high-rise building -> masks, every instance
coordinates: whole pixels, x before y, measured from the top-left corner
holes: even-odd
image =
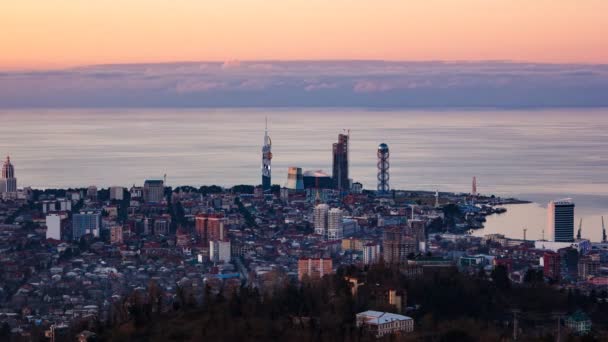
[[[170,223],[170,217],[159,217],[161,218],[156,218],[154,221],[154,235],[160,235],[167,236],[169,233]]]
[[[64,225],[65,219],[67,216],[67,214],[50,214],[46,216],[46,228],[47,226],[46,237],[47,239],[62,240],[62,229]]]
[[[341,209],[337,208],[333,208],[328,211],[327,226],[327,240],[341,240],[343,236],[343,213]]]
[[[383,257],[385,262],[397,264],[407,262],[407,256],[411,253],[416,253],[418,250],[418,244],[416,238],[406,235],[406,230],[399,227],[386,227],[383,232]]]
[[[163,201],[164,197],[164,184],[163,180],[146,180],[144,184],[143,195],[144,201],[148,203],[159,203]]]
[[[309,279],[314,280],[322,278],[324,275],[333,274],[333,262],[331,258],[302,258],[298,260],[298,278],[301,282],[306,275]]]
[[[2,168],[2,172],[0,182],[0,193],[17,193],[17,179],[15,178],[15,174],[14,167],[11,162],[9,156],[7,156]]]
[[[390,168],[389,159],[390,155],[388,145],[384,143],[379,145],[377,153],[378,161],[377,165],[378,169],[377,177],[378,181],[377,190],[379,194],[386,194],[390,191],[389,180],[389,166]]]
[[[110,228],[110,242],[113,244],[122,244],[123,242],[123,227],[120,225],[115,225]]]
[[[268,135],[267,118],[266,121],[264,141],[264,144],[262,150],[262,187],[264,192],[266,193],[270,192],[271,188],[271,164],[272,154],[271,150],[272,144],[270,136]]]
[[[338,142],[333,144],[333,161],[332,178],[335,188],[342,192],[349,191],[350,187],[349,180],[349,134],[340,134],[338,138]]]
[[[558,242],[570,242],[574,241],[574,211],[575,205],[570,198],[556,201],[551,201],[548,206],[548,231],[553,234],[553,241]]]
[[[122,201],[124,198],[124,188],[119,186],[113,186],[109,188],[110,196],[110,200],[115,200]]]
[[[363,247],[363,263],[366,265],[377,263],[380,258],[380,245],[378,244],[373,243],[369,243],[364,246]]]
[[[96,186],[89,186],[87,189],[86,198],[91,201],[97,201],[98,190]]]
[[[209,250],[210,260],[213,262],[220,262],[229,263],[231,260],[231,245],[230,241],[210,240],[209,243]]]
[[[101,214],[96,211],[90,211],[88,212],[82,211],[78,214],[74,214],[72,218],[72,236],[73,240],[78,240],[83,236],[87,234],[91,234],[96,237],[99,237],[101,226]]]
[[[543,254],[543,272],[544,276],[555,281],[559,281],[560,279],[561,267],[560,256],[557,252],[548,251]]]
[[[289,167],[288,172],[288,178],[286,188],[290,189],[291,190],[302,191],[304,190],[304,186],[302,168],[296,167]]]
[[[313,215],[313,222],[314,226],[315,234],[325,237],[327,236],[328,222],[328,218],[329,206],[326,204],[319,204],[314,208]]]
[[[226,219],[220,214],[200,214],[196,216],[195,223],[195,229],[198,235],[204,242],[211,241],[221,240],[225,240],[226,236],[224,226]]]

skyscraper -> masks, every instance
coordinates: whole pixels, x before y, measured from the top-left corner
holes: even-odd
[[[341,209],[337,208],[333,208],[328,211],[327,226],[327,240],[337,240],[342,239],[343,235],[343,214]]]
[[[267,120],[266,118],[265,134],[264,139],[264,144],[262,150],[262,187],[265,192],[270,192],[271,188],[271,158],[272,160],[271,146],[272,144],[270,136],[268,135]]]
[[[333,144],[333,163],[332,178],[334,183],[334,187],[340,191],[349,191],[349,162],[348,158],[349,148],[348,146],[349,142],[349,134],[339,134],[338,142]]]
[[[388,193],[390,189],[389,184],[389,166],[390,168],[389,159],[390,155],[388,145],[384,143],[379,145],[377,153],[378,161],[377,165],[378,169],[377,177],[378,183],[377,190],[379,194],[384,194]]]
[[[329,206],[326,204],[319,204],[314,208],[313,215],[313,221],[315,232],[315,234],[320,235],[324,237],[327,235],[328,222],[328,218]]]
[[[73,234],[72,236],[73,240],[78,240],[83,236],[87,234],[91,234],[96,237],[99,237],[100,233],[101,223],[101,213],[96,211],[86,212],[82,211],[78,214],[74,214],[72,218],[72,228]]]
[[[4,192],[9,193],[17,193],[17,180],[15,177],[15,172],[9,156],[7,156],[2,168],[2,173],[0,183],[0,193]]]
[[[383,236],[383,257],[385,262],[396,264],[406,262],[408,254],[417,252],[418,250],[417,242],[415,238],[406,235],[406,231],[400,227],[389,227],[384,229]]]
[[[220,214],[198,214],[195,219],[195,229],[198,235],[203,241],[208,242],[206,241],[225,240],[226,237],[224,226],[226,219]]]
[[[302,191],[304,190],[304,186],[302,168],[296,167],[289,167],[288,172],[288,178],[286,188],[293,190]]]
[[[553,234],[553,241],[558,242],[570,242],[574,241],[574,211],[575,205],[570,198],[550,202],[548,206],[548,231]]]

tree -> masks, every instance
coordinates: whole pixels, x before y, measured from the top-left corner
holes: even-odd
[[[494,269],[491,274],[491,278],[494,283],[496,287],[502,290],[509,289],[511,285],[510,280],[508,275],[508,271],[506,267],[502,265],[497,265]]]

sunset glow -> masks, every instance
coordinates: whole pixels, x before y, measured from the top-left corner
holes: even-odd
[[[217,60],[295,60],[340,59],[426,60],[510,60],[543,62],[608,63],[608,24],[606,20],[608,2],[604,0],[531,0],[435,0],[415,1],[393,0],[331,0],[288,1],[284,0],[223,0],[219,1],[169,0],[90,1],[64,0],[47,1],[21,0],[4,2],[0,15],[2,25],[0,63],[0,69],[61,67],[87,64]]]

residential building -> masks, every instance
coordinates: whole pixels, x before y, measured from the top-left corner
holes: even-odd
[[[110,242],[113,244],[122,244],[123,242],[123,227],[120,225],[115,225],[110,228]]]
[[[543,255],[543,275],[546,277],[555,281],[559,281],[560,279],[561,268],[560,255],[555,252],[545,252]]]
[[[356,314],[356,325],[363,328],[374,336],[378,338],[399,332],[404,333],[413,332],[414,328],[414,320],[410,317],[392,313],[369,310]]]
[[[97,201],[98,191],[97,187],[92,185],[87,188],[86,197],[86,199],[91,200],[89,201],[95,202]]]
[[[164,182],[161,180],[146,180],[144,184],[143,193],[143,198],[146,203],[161,203],[164,199]]]
[[[313,222],[315,234],[325,237],[327,236],[328,222],[328,218],[329,206],[326,204],[318,204],[313,211]]]
[[[78,240],[83,236],[87,234],[91,234],[96,237],[99,237],[101,226],[101,214],[97,211],[82,211],[78,214],[74,214],[72,217],[72,240]]]
[[[588,315],[583,312],[579,310],[573,314],[566,317],[565,321],[565,326],[575,333],[579,335],[583,335],[588,334],[591,330],[592,322]]]
[[[383,236],[383,257],[385,262],[390,263],[402,263],[407,262],[407,256],[412,253],[416,253],[418,250],[417,242],[415,238],[406,235],[406,231],[399,227],[388,227],[384,229]]]
[[[333,208],[328,211],[327,226],[327,240],[341,240],[343,236],[343,214],[341,209]]]
[[[226,236],[224,225],[225,225],[226,219],[220,214],[198,214],[195,219],[195,229],[198,236],[205,242],[219,240],[225,240]]]
[[[321,278],[325,275],[332,274],[333,272],[333,262],[331,258],[303,258],[298,260],[298,278],[301,282],[305,276],[312,280]]]
[[[124,199],[124,188],[119,186],[113,186],[109,188],[110,196],[110,200],[114,200],[121,201]]]
[[[578,261],[578,275],[580,279],[585,280],[591,277],[600,275],[600,254],[591,254],[586,256],[580,257]]]
[[[231,260],[231,245],[230,241],[212,240],[209,243],[209,254],[211,262],[220,262],[229,263]]]
[[[379,244],[369,243],[364,246],[363,247],[363,263],[367,265],[373,264],[378,262],[380,259],[381,253],[381,249]]]
[[[46,225],[47,229],[46,234],[46,239],[62,240],[62,229],[65,225],[65,220],[68,216],[65,214],[57,214],[53,213],[55,214],[50,214],[46,216]]]

